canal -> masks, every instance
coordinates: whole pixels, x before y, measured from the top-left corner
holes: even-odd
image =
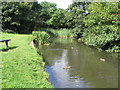
[[[40,46],[39,52],[42,53],[43,56],[46,62],[45,70],[49,75],[49,80],[55,89],[56,88],[118,88],[118,56],[115,54],[108,53],[104,51],[100,51],[92,47],[89,47],[85,45],[81,42],[71,39],[62,39],[58,38],[60,39],[56,39],[48,46]],[[66,67],[71,67],[68,69],[63,69]],[[103,59],[104,61],[101,60]]]

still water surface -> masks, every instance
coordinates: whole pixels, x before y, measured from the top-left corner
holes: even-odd
[[[45,67],[45,71],[49,74],[49,80],[54,87],[55,88],[118,88],[118,57],[117,55],[108,53],[103,51],[99,51],[93,48],[87,46],[80,42],[70,39],[55,39],[51,45],[47,46],[42,46],[40,47],[40,51],[43,55],[44,59],[46,60],[47,64]],[[69,69],[64,69],[62,68],[66,66],[71,66],[71,68]],[[105,59],[105,61],[100,61],[100,57],[101,58]]]

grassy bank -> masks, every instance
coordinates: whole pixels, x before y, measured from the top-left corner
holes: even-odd
[[[47,81],[48,76],[46,72],[44,72],[44,64],[42,57],[37,54],[36,50],[29,45],[31,39],[31,35],[27,35],[13,34],[8,34],[2,33],[2,39],[11,39],[11,41],[9,43],[9,48],[6,48],[5,44],[4,43],[0,43],[0,50],[2,54],[2,66],[3,64],[2,71],[2,88],[52,88],[52,87],[48,81],[48,79]]]

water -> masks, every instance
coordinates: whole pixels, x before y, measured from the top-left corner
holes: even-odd
[[[45,60],[46,60],[47,64],[45,67],[45,71],[48,72],[49,76],[49,80],[54,87],[55,88],[118,88],[118,57],[117,55],[108,53],[103,51],[99,51],[94,48],[89,47],[80,42],[70,39],[55,39],[51,45],[49,46],[44,46],[40,47],[40,53],[41,51],[43,55]],[[66,66],[70,66],[72,68],[68,69],[62,69]],[[100,58],[106,59],[104,60],[106,61],[101,61]]]

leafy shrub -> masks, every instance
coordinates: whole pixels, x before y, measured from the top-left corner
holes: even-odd
[[[48,43],[48,39],[50,38],[50,35],[44,31],[34,31],[32,32],[34,43],[38,45],[43,45],[47,43]]]
[[[75,37],[80,38],[83,36],[84,29],[82,28],[77,27],[72,30],[74,34]]]
[[[107,51],[114,52],[120,52],[120,42],[119,44],[120,38],[120,33],[118,29],[118,27],[115,27],[110,25],[107,25],[103,26],[98,26],[90,28],[84,32],[83,37],[81,39],[85,44],[99,48],[100,48]]]
[[[111,52],[120,52],[120,31],[119,26],[118,26],[120,22],[117,14],[116,16],[115,14],[119,13],[118,6],[117,8],[118,4],[116,1],[116,3],[108,2],[100,2],[98,3],[94,2],[90,4],[89,3],[88,10],[89,14],[87,15],[83,21],[85,25],[85,28],[83,32],[81,40],[86,44],[92,46]]]

